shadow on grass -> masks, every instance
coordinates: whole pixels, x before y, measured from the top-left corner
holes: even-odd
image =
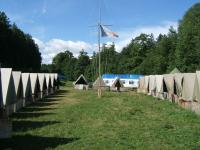
[[[35,117],[39,117],[47,115],[54,115],[54,113],[40,113],[32,112],[34,113],[22,112],[18,112],[14,114],[13,113],[12,118],[19,119],[31,118]]]
[[[50,125],[57,124],[61,122],[55,121],[14,121],[12,122],[13,124],[13,131],[26,131],[30,129],[32,130],[35,129]]]
[[[26,107],[20,110],[22,111],[19,112],[32,112],[43,111],[56,109],[57,108],[43,107]]]
[[[60,90],[56,92],[56,95],[61,95],[69,93],[69,90],[60,89]]]
[[[42,101],[38,102],[40,101],[34,103],[31,105],[29,106],[34,107],[44,107],[52,105],[58,104],[58,103],[52,101],[56,101],[59,99],[50,99],[52,100],[48,99],[48,101]]]
[[[62,145],[68,144],[76,141],[80,139],[80,138],[75,137],[71,138],[67,138],[49,137],[33,136],[29,135],[16,135],[18,136],[14,136],[10,139],[0,139],[0,148],[3,149],[23,150],[40,150],[56,148],[57,146]]]

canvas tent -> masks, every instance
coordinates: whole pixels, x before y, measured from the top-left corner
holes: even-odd
[[[23,106],[27,106],[26,105],[31,103],[32,101],[32,91],[31,87],[30,74],[28,73],[22,73],[22,77],[23,91]]]
[[[76,89],[83,90],[87,90],[88,88],[88,83],[84,76],[81,74],[78,78],[74,83],[74,88]]]
[[[55,73],[54,72],[55,80],[58,80],[58,75],[59,74]]]
[[[170,72],[170,74],[181,73],[176,67]]]
[[[176,92],[176,94],[179,98],[180,97],[182,96],[182,92],[183,80],[183,74],[181,73],[176,73],[175,75],[174,73],[175,86],[176,90],[175,88]]]
[[[95,89],[95,90],[99,88],[100,85],[101,89],[105,90],[109,88],[107,85],[106,87],[106,85],[102,78],[100,77],[99,79],[99,76],[93,84],[93,89]]]
[[[149,94],[153,96],[155,96],[156,88],[156,84],[155,75],[150,75],[149,78]]]
[[[38,100],[40,95],[40,86],[39,82],[38,75],[37,73],[30,73],[31,88],[33,100],[34,101]]]
[[[55,82],[56,90],[60,89],[59,88],[59,81],[58,74],[56,73],[54,74],[55,78]]]
[[[196,101],[191,102],[191,110],[198,114],[199,116],[200,114],[200,102],[199,104],[200,100],[200,71],[196,71],[197,81],[197,87],[198,85],[197,89],[199,89],[195,91],[198,92],[194,95],[196,95]]]
[[[120,79],[119,78],[115,78],[115,80],[113,82],[111,86],[111,90],[113,90],[116,91],[114,90],[120,91],[120,89],[124,87],[124,86]]]
[[[11,115],[14,111],[14,103],[15,103],[17,98],[16,97],[14,82],[12,73],[12,69],[10,68],[1,68],[1,84],[2,92],[3,106],[5,107],[6,113],[7,115]]]
[[[176,93],[175,87],[175,83],[174,74],[165,74],[164,76],[164,80],[168,93],[168,99],[173,100],[171,101],[175,101],[175,97],[174,96]]]
[[[3,98],[2,95],[3,97],[2,93],[2,89],[1,85],[2,87],[1,80],[1,71],[0,74],[0,115],[1,117],[3,106]]]
[[[38,73],[38,77],[40,85],[40,94],[41,92],[40,98],[43,98],[45,95],[47,88],[46,80],[45,75],[44,73]]]
[[[55,78],[55,74],[53,73],[50,74],[51,80],[52,89],[51,87],[51,93],[54,93],[55,91],[55,81],[56,83]]]
[[[49,73],[45,73],[46,82],[47,92],[46,92],[48,96],[50,94],[52,86],[51,83],[51,78]]]
[[[9,89],[9,85],[10,79],[8,82],[7,78],[9,78],[9,74],[7,77],[5,75],[1,75],[5,73],[5,71],[3,68],[2,70],[0,69],[0,139],[3,138],[10,138],[12,134],[12,123],[10,119],[8,119],[8,115],[10,115],[10,111],[8,110],[11,110],[12,113],[12,107],[13,108],[11,104],[11,107],[9,105],[8,107],[4,106],[5,99],[3,99],[3,94],[5,97],[5,88]],[[3,80],[7,80],[4,82],[2,82],[2,80],[1,76],[3,76]],[[8,99],[13,100],[9,98],[9,99],[7,97],[6,101],[8,100],[10,100]],[[9,90],[6,90],[8,95],[9,91]],[[8,69],[8,72],[10,72],[10,69]],[[9,106],[11,109],[8,109]],[[8,88],[7,86],[8,84]],[[13,91],[14,93],[14,90]]]
[[[197,81],[198,86],[197,84],[198,88],[200,93],[200,71],[196,71]],[[200,101],[200,94],[198,92],[197,94],[197,99],[199,103]]]
[[[144,93],[145,91],[145,77],[140,77],[139,80],[139,85],[138,92]]]
[[[144,87],[145,89],[145,93],[148,93],[149,91],[149,76],[145,76],[145,83]]]
[[[14,112],[15,112],[21,108],[23,107],[23,86],[22,82],[21,73],[20,71],[14,71],[12,72],[14,81],[15,91],[17,97],[17,101],[14,107]]]
[[[156,89],[155,87],[156,91],[156,97],[163,99],[164,99],[164,80],[163,75],[155,75],[155,79]]]
[[[199,90],[197,78],[196,73],[184,73],[183,77],[184,77],[183,83],[182,94],[182,99],[186,101],[198,101],[199,95]]]

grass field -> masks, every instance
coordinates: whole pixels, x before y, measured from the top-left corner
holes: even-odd
[[[200,149],[200,117],[191,112],[183,109],[178,106],[167,101],[160,101],[148,96],[138,94],[134,92],[126,92],[122,93],[106,92],[102,99],[98,99],[95,92],[91,90],[87,91],[78,91],[69,86],[67,86],[61,88],[60,92],[56,95],[39,102],[24,109],[12,116],[13,124],[13,135],[12,139],[6,140],[0,140],[0,149],[4,149],[6,148],[23,150],[37,149],[35,150],[44,149],[78,149],[94,150],[111,149],[128,149],[155,150],[159,149],[166,150],[175,149],[179,150]]]

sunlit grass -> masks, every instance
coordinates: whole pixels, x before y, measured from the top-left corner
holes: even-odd
[[[13,123],[13,138],[9,140],[0,140],[0,148],[25,149],[98,149],[153,149],[151,150],[160,149],[178,149],[200,149],[200,117],[193,113],[183,109],[178,106],[167,101],[161,101],[145,95],[141,95],[134,92],[114,93],[116,92],[104,92],[101,99],[97,98],[97,92],[92,90],[86,91],[80,91],[74,90],[68,82],[65,87],[62,87],[60,92],[55,96],[39,102],[24,109],[12,117]]]

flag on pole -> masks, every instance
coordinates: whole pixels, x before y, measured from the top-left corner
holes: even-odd
[[[117,33],[113,32],[104,26],[102,25],[100,25],[101,32],[101,36],[104,37],[108,36],[109,37],[119,37]]]

